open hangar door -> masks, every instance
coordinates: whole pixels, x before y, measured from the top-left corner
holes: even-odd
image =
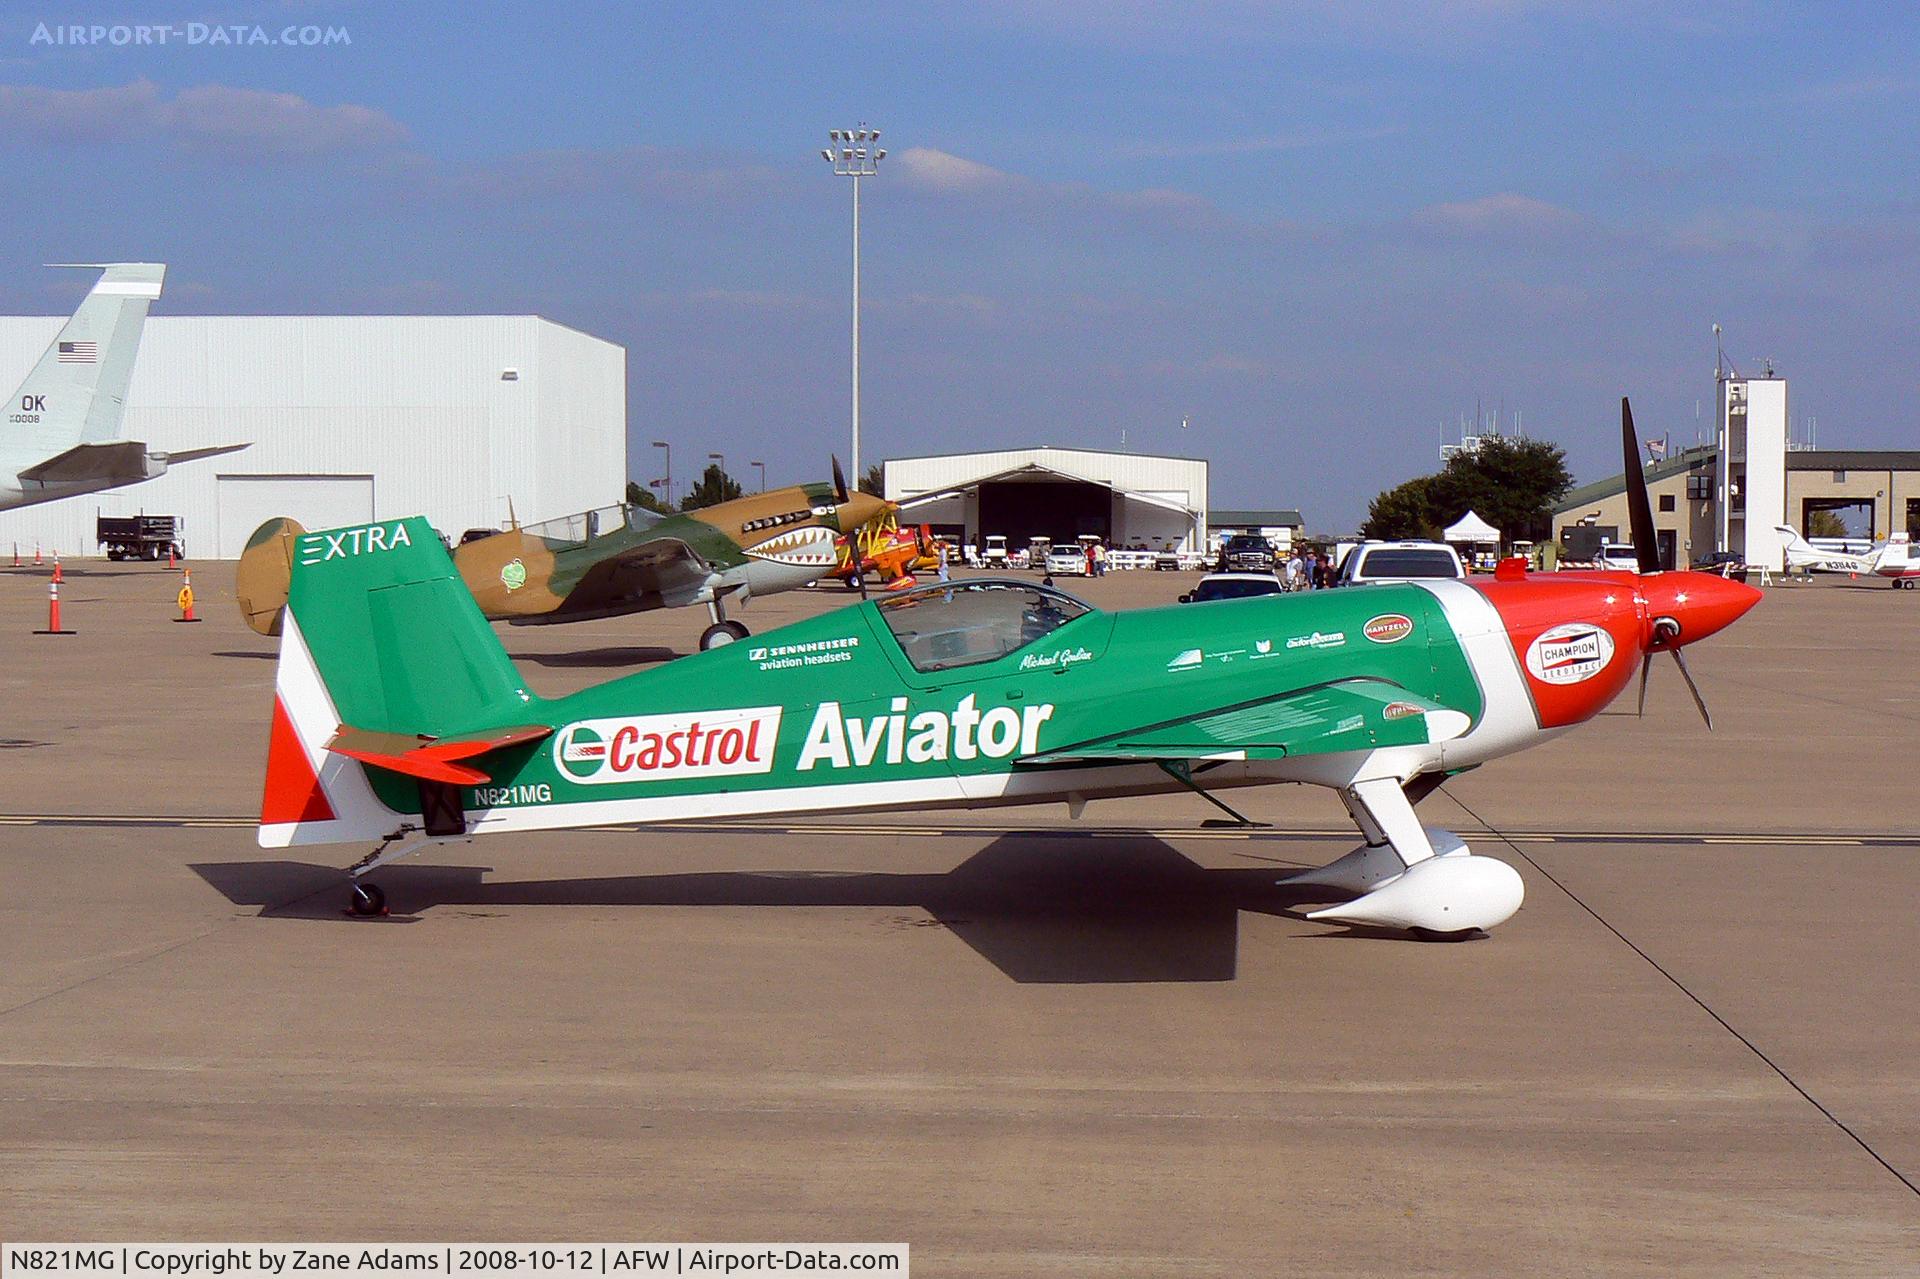
[[[1080,534],[1095,534],[1110,543],[1112,534],[1112,490],[1105,485],[1068,481],[987,482],[979,488],[979,527],[982,534],[1005,534],[1011,549],[1023,549],[1033,536],[1046,536],[1057,542],[1070,542]]]
[[[311,531],[372,522],[373,516],[373,477],[369,475],[221,475],[216,478],[217,558],[238,559],[253,531],[272,517],[290,517]]]

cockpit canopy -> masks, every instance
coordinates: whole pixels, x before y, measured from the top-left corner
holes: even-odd
[[[925,586],[878,600],[878,611],[913,668],[921,672],[936,672],[998,660],[1042,639],[1093,609],[1063,592],[1027,583],[989,578]]]
[[[525,534],[539,538],[555,551],[582,546],[595,539],[619,531],[643,531],[662,521],[666,516],[633,505],[621,504],[577,513],[523,526]]]

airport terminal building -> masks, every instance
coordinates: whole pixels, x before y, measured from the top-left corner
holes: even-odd
[[[511,509],[526,523],[620,501],[627,476],[625,348],[536,316],[155,317],[148,319],[129,392],[122,435],[160,452],[247,442],[242,451],[184,465],[144,484],[0,513],[0,555],[38,546],[67,555],[94,554],[96,515],[164,514],[181,517],[190,558],[237,558],[250,532],[272,515],[292,516],[311,529],[422,514],[451,539],[470,527],[500,527]],[[55,338],[65,317],[0,317],[0,383],[16,386]]]
[[[1083,534],[1096,535],[1109,545],[1198,550],[1204,547],[1208,526],[1208,464],[1205,460],[1074,448],[1035,447],[887,460],[883,465],[883,496],[900,504],[902,524],[923,524],[978,549],[988,535],[1006,535],[1010,548],[1021,549],[1037,535],[1068,542]]]

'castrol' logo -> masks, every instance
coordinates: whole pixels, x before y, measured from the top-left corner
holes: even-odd
[[[1573,623],[1552,627],[1533,640],[1526,652],[1526,665],[1532,675],[1543,682],[1560,685],[1579,683],[1594,677],[1607,666],[1615,650],[1613,638],[1605,629],[1587,623]]]
[[[630,783],[769,773],[772,767],[781,713],[779,706],[576,721],[555,734],[554,759],[563,776],[573,781],[590,784]]]
[[[1376,616],[1365,623],[1363,633],[1368,640],[1383,644],[1398,642],[1412,633],[1414,625],[1411,619],[1402,614],[1391,613]]]

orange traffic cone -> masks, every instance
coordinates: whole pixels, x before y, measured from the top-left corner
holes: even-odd
[[[43,565],[42,551],[39,543],[36,541],[34,563],[35,567]]]
[[[33,632],[36,634],[53,635],[73,635],[74,631],[62,628],[58,586],[57,582],[50,582],[49,613],[49,621],[47,629]]]
[[[64,581],[63,576],[61,563],[59,554],[56,549],[54,557],[54,567],[52,577],[53,582],[58,583]]]
[[[182,615],[174,620],[181,623],[195,623],[201,620],[194,615],[194,598],[191,583],[190,569],[186,569],[184,573],[182,586],[177,595],[177,602]]]
[[[176,571],[178,567],[176,561],[176,554],[177,544],[170,542],[168,545],[168,571]]]

